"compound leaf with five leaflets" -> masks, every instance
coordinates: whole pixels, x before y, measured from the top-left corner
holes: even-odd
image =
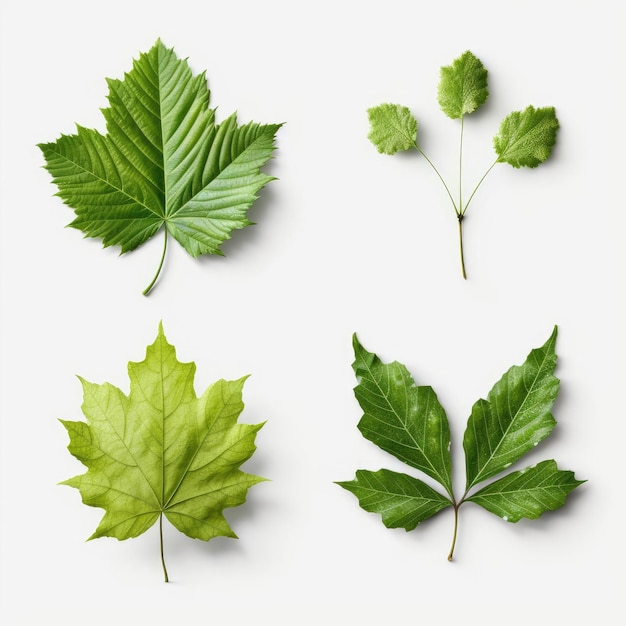
[[[354,393],[364,413],[357,427],[365,437],[410,466],[420,470],[443,486],[444,494],[412,475],[382,469],[377,471],[357,470],[355,479],[336,483],[355,495],[363,509],[380,514],[386,527],[412,530],[420,523],[447,507],[453,506],[455,522],[452,545],[448,558],[452,560],[457,533],[459,507],[465,502],[473,502],[511,523],[524,518],[535,519],[545,512],[562,506],[570,492],[585,481],[575,480],[573,472],[558,469],[554,460],[548,460],[528,468],[512,472],[472,493],[474,487],[509,467],[549,434],[556,423],[550,412],[559,389],[559,381],[553,374],[556,362],[557,327],[543,346],[533,350],[523,364],[509,369],[489,393],[487,400],[480,400],[474,405],[464,437],[467,473],[467,486],[462,498],[456,499],[452,487],[452,465],[450,453],[450,433],[446,415],[431,387],[416,386],[408,370],[398,362],[386,364],[363,347],[354,335],[355,360],[353,366],[358,382]]]

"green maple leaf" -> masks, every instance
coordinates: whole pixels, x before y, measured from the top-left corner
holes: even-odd
[[[87,472],[61,483],[79,489],[84,504],[105,509],[105,515],[90,539],[107,536],[123,540],[141,535],[159,519],[161,556],[166,583],[168,576],[163,555],[162,521],[164,516],[180,531],[190,537],[207,541],[217,536],[236,537],[222,511],[245,503],[248,488],[266,479],[242,471],[238,468],[255,452],[255,437],[262,425],[238,424],[237,420],[243,409],[242,390],[246,377],[234,381],[218,380],[198,398],[194,390],[195,363],[179,363],[174,347],[168,343],[160,326],[155,342],[148,346],[145,361],[129,363],[130,392],[128,396],[110,383],[94,384],[81,379],[84,393],[83,412],[88,422],[61,420],[70,435],[69,451],[88,468]]]
[[[508,163],[514,167],[536,167],[550,156],[555,143],[559,124],[553,107],[536,108],[529,106],[524,110],[511,113],[502,121],[498,134],[492,139],[497,157],[484,173],[469,194],[464,193],[463,182],[464,128],[465,116],[477,110],[488,98],[488,73],[482,62],[471,51],[466,51],[449,65],[441,68],[441,75],[438,87],[438,101],[443,112],[450,118],[460,120],[460,132],[458,162],[458,195],[453,195],[451,188],[433,162],[421,148],[417,134],[418,124],[408,107],[398,104],[384,104],[368,109],[370,125],[369,139],[380,153],[392,155],[399,151],[414,150],[421,154],[436,174],[445,189],[454,210],[458,222],[459,246],[462,277],[467,279],[463,239],[463,222],[470,204],[482,183],[497,163]]]
[[[143,294],[150,292],[162,268],[169,237],[173,237],[194,257],[204,254],[222,254],[220,247],[233,231],[251,225],[247,213],[261,188],[274,178],[259,171],[273,155],[275,135],[281,124],[263,125],[252,122],[238,127],[236,113],[217,125],[214,110],[210,108],[205,74],[193,76],[187,62],[180,59],[159,40],[149,52],[141,54],[123,80],[108,79],[110,106],[102,111],[106,121],[107,135],[79,126],[75,135],[62,135],[56,142],[39,144],[62,201],[74,209],[76,217],[69,225],[84,232],[87,237],[101,238],[104,246],[119,245],[122,253],[134,250],[162,229],[164,234],[163,252],[157,273]]]
[[[386,527],[411,530],[446,507],[454,507],[455,523],[453,540],[448,559],[452,560],[456,540],[459,508],[464,502],[473,502],[509,522],[516,522],[523,518],[535,519],[545,512],[564,506],[567,495],[584,481],[576,480],[572,472],[558,469],[555,461],[551,460],[508,474],[472,493],[475,486],[502,472],[549,435],[556,423],[550,412],[558,392],[559,382],[553,375],[556,363],[555,347],[557,327],[543,346],[531,351],[523,365],[510,368],[492,389],[485,400],[479,400],[473,407],[464,436],[467,482],[463,496],[457,500],[453,494],[451,474],[450,433],[447,417],[431,387],[417,386],[404,366],[396,362],[386,364],[362,346],[355,335],[353,341],[355,356],[353,367],[358,380],[355,395],[364,413],[358,426],[365,437],[400,460],[421,471],[441,485],[444,494],[414,476],[383,469],[377,471],[357,470],[355,480],[336,483],[357,496],[362,509],[380,514]]]

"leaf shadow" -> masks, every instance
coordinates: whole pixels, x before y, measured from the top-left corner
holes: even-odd
[[[200,567],[214,568],[219,567],[219,562],[223,559],[229,562],[238,559],[244,558],[249,548],[249,542],[236,538],[219,536],[207,541],[191,538],[178,531],[173,525],[165,521],[163,526],[164,536],[164,553],[170,575],[170,581],[182,580],[191,562],[200,563]],[[255,518],[264,516],[259,507],[260,502],[254,502],[254,496],[249,494],[248,501],[238,507],[230,509],[225,509],[224,514],[233,531],[238,535],[238,528],[243,527],[250,523],[256,523],[260,521]],[[145,559],[154,559],[154,542],[147,542],[142,551]]]

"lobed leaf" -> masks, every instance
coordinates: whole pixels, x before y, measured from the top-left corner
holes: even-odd
[[[62,483],[79,489],[84,504],[105,509],[105,514],[92,537],[112,536],[122,540],[142,534],[163,514],[179,530],[191,537],[206,540],[219,536],[236,536],[223,515],[223,509],[240,505],[245,501],[248,488],[264,479],[238,469],[255,451],[255,435],[263,425],[238,424],[237,420],[243,409],[242,394],[245,377],[235,381],[221,380],[211,385],[199,399],[193,388],[195,364],[178,362],[175,351],[160,328],[154,343],[148,347],[144,361],[129,364],[130,392],[128,396],[110,383],[96,384],[82,380],[84,395],[82,409],[88,423],[62,421],[70,436],[69,451],[87,467],[87,472]]]
[[[141,54],[123,80],[108,80],[110,107],[103,109],[107,130],[106,135],[78,126],[75,135],[64,135],[55,142],[39,144],[62,201],[74,209],[77,217],[69,224],[89,237],[101,238],[104,246],[119,245],[122,253],[136,249],[163,228],[165,238],[172,236],[194,257],[203,254],[221,254],[220,247],[231,236],[231,232],[251,224],[246,215],[261,188],[273,178],[259,172],[272,155],[275,135],[280,125],[261,125],[252,123],[239,127],[234,114],[218,126],[215,120],[215,110],[209,108],[209,92],[204,74],[193,76],[187,62],[180,59],[159,40],[149,52]]]
[[[385,364],[374,354],[367,351],[354,334],[353,341],[355,356],[353,368],[359,381],[355,389],[355,395],[364,413],[358,425],[363,436],[407,464],[422,471],[437,481],[451,494],[452,489],[450,445],[450,432],[447,417],[432,388],[428,386],[417,386],[405,366],[397,362]]]
[[[408,475],[382,469],[376,472],[364,470],[357,470],[355,480],[351,481],[340,482],[336,483],[354,494],[359,500],[360,506],[367,511],[381,514],[384,525],[389,528],[403,528],[408,531],[413,530],[418,524],[434,515],[442,509],[453,505],[450,500],[433,489],[422,481]]]
[[[559,381],[553,374],[556,363],[555,349],[557,334],[557,326],[543,347],[532,350],[523,364],[509,369],[489,392],[487,400],[481,399],[474,404],[464,436],[463,446],[466,456],[467,489],[506,469],[551,433],[556,423],[550,412],[558,393]]]
[[[473,53],[468,50],[459,57],[453,61],[452,65],[442,67],[440,71],[440,81],[438,87],[438,101],[443,112],[449,117],[453,119],[461,118],[465,115],[473,112],[486,101],[489,94],[488,89],[488,73],[482,63]]]
[[[576,480],[573,472],[569,471],[558,470],[556,462],[551,459],[540,463],[535,466],[511,473],[483,488],[467,499],[510,522],[516,522],[523,518],[535,519],[547,511],[557,509],[564,505],[568,494],[585,481]]]
[[[535,108],[529,105],[526,109],[509,114],[502,122],[498,133],[494,138],[494,147],[498,157],[497,162],[506,162],[516,168],[524,166],[534,168],[549,158],[552,148],[555,144],[559,124],[554,107]]]
[[[416,120],[408,108],[402,105],[386,103],[367,110],[371,128],[368,137],[380,153],[392,155],[399,151],[405,151],[416,147],[416,139],[418,127]]]

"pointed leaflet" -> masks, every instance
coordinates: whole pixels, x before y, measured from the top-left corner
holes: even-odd
[[[553,374],[556,363],[555,347],[557,335],[557,327],[542,347],[532,350],[523,365],[511,367],[502,377],[489,393],[486,400],[481,399],[475,403],[465,431],[463,444],[466,456],[467,489],[507,468],[550,434],[556,423],[550,412],[559,390],[559,381]]]
[[[417,386],[405,366],[397,362],[385,364],[374,354],[367,351],[353,335],[355,358],[353,368],[359,382],[355,389],[355,395],[364,413],[358,425],[363,436],[409,465],[420,470],[440,483],[450,495],[452,491],[450,445],[450,432],[446,415],[431,386]]]
[[[523,518],[535,519],[548,510],[554,510],[564,505],[567,495],[574,489],[585,481],[576,480],[573,472],[569,471],[558,470],[556,462],[552,460],[540,462],[535,466],[511,473],[483,488],[467,499],[510,522],[516,522]]]
[[[480,60],[469,51],[467,51],[453,61],[452,65],[442,67],[440,71],[441,76],[438,88],[438,101],[443,112],[452,119],[462,118],[466,114],[471,113],[486,101],[489,94],[488,90],[487,71]]]
[[[360,506],[367,511],[381,514],[384,525],[389,528],[403,528],[408,531],[414,529],[418,524],[432,516],[442,509],[452,505],[450,500],[433,489],[420,480],[405,474],[382,469],[376,472],[361,470],[356,471],[356,480],[341,482],[336,483],[354,494],[359,500]]]
[[[110,107],[103,110],[108,131],[106,135],[78,126],[76,135],[62,135],[58,141],[39,145],[46,160],[46,166],[59,190],[58,195],[75,210],[76,218],[70,225],[81,230],[88,236],[102,239],[104,246],[120,245],[122,253],[133,250],[164,228],[164,254],[168,236],[172,236],[194,257],[203,254],[221,254],[220,245],[231,236],[231,231],[251,224],[246,215],[261,188],[273,178],[260,173],[260,169],[272,156],[275,135],[280,125],[262,125],[251,123],[238,127],[235,114],[219,125],[215,123],[215,110],[209,108],[209,95],[204,74],[193,76],[186,61],[178,59],[173,51],[158,41],[148,53],[141,54],[123,80],[108,80]]]
[[[399,151],[405,151],[416,147],[417,123],[409,108],[396,104],[382,104],[367,110],[371,128],[368,137],[380,153],[392,155]]]
[[[552,148],[556,142],[557,133],[559,126],[554,107],[546,107],[536,109],[529,105],[526,109],[509,114],[502,122],[498,134],[494,138],[494,147],[498,157],[497,162],[506,162],[517,168],[524,166],[534,168],[543,162],[550,156]]]
[[[239,466],[251,457],[255,449],[255,435],[262,425],[237,424],[237,419],[243,408],[242,391],[245,378],[234,381],[220,380],[212,385],[197,399],[193,386],[195,363],[179,363],[173,346],[168,343],[160,326],[156,341],[147,348],[145,361],[129,364],[130,392],[128,396],[111,384],[95,384],[82,380],[84,392],[83,410],[88,422],[62,421],[70,436],[69,451],[88,468],[87,472],[62,483],[79,489],[84,503],[105,509],[105,514],[91,538],[110,536],[120,539],[135,537],[146,531],[163,514],[176,528],[190,537],[208,540],[217,536],[236,537],[222,513],[225,508],[237,506],[245,501],[248,488],[265,479],[240,471]]]

